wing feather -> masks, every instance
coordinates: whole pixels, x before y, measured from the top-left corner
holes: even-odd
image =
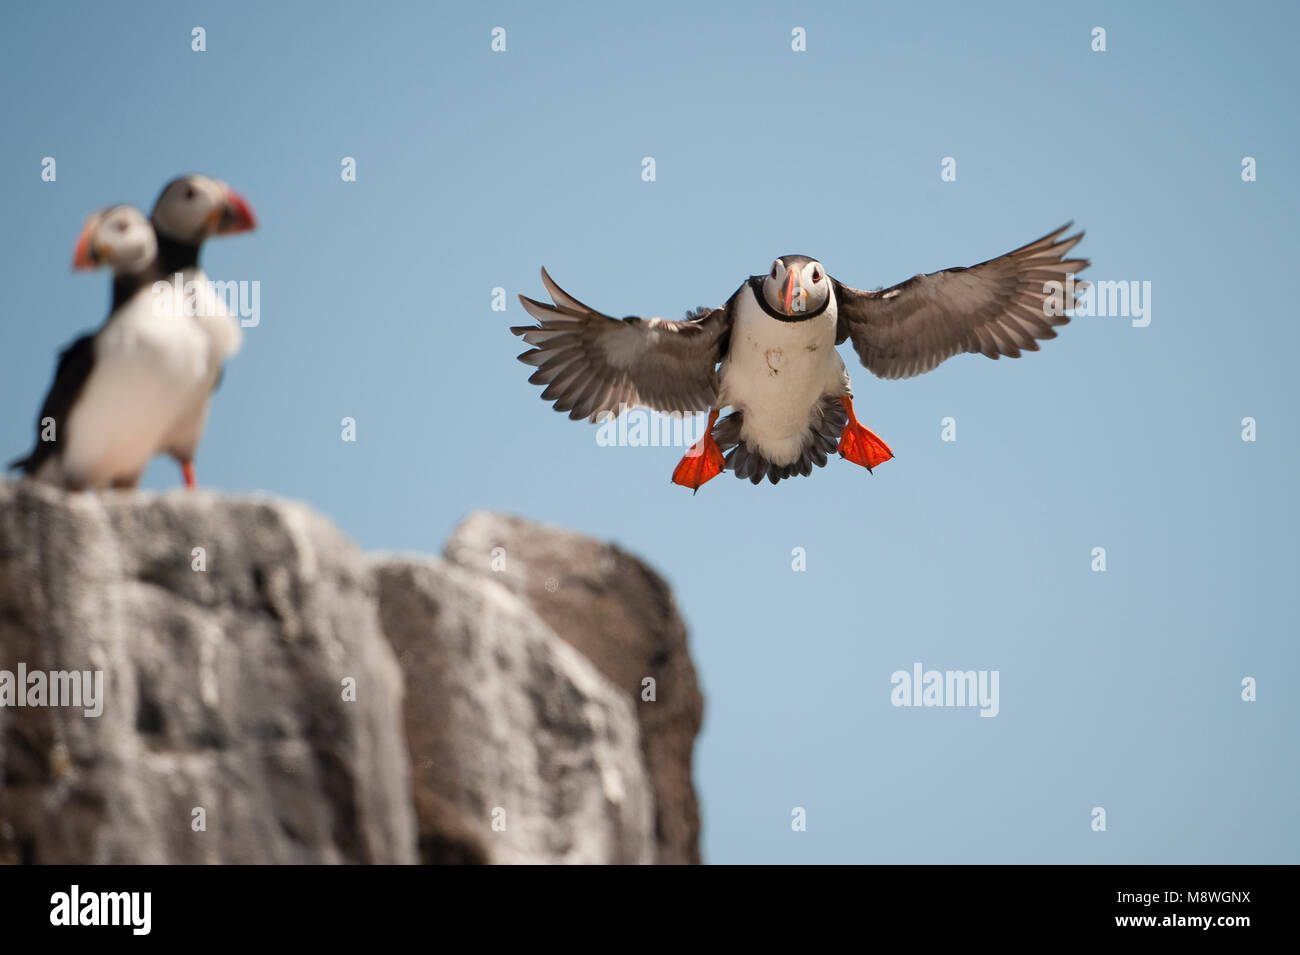
[[[44,462],[58,451],[57,443],[42,441],[43,421],[51,418],[55,423],[55,438],[66,442],[67,420],[93,369],[95,357],[95,334],[83,334],[60,353],[53,382],[43,403],[36,425],[37,440],[33,449],[27,456],[10,462],[9,467],[18,469],[27,474],[35,474]]]
[[[864,365],[881,378],[904,378],[927,372],[958,353],[980,353],[990,358],[1019,357],[1023,351],[1038,351],[1040,341],[1057,337],[1055,327],[1069,323],[1062,311],[1074,307],[1074,301],[1053,300],[1069,277],[1089,267],[1088,259],[1064,257],[1083,238],[1083,231],[1061,239],[1070,223],[1009,253],[968,268],[956,268],[917,276],[883,291],[862,291],[834,281],[839,321],[837,344],[849,338]],[[1075,295],[1087,288],[1087,283],[1075,282]]]
[[[590,308],[560,288],[543,268],[542,281],[554,304],[548,304],[520,295],[520,303],[539,325],[511,327],[531,348],[518,356],[520,361],[536,368],[528,381],[545,387],[541,397],[574,419],[595,419],[605,413],[619,414],[625,407],[640,406],[663,412],[690,413],[709,410],[718,395],[717,369],[730,327],[730,306],[698,310],[683,321],[635,317],[617,319]]]

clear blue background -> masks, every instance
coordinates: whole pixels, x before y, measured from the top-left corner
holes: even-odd
[[[107,277],[68,273],[83,216],[113,201],[149,206],[166,179],[189,170],[221,176],[249,197],[262,223],[256,234],[211,242],[203,258],[212,277],[262,282],[262,322],[229,367],[197,465],[201,484],[238,494],[261,489],[311,502],[366,548],[435,550],[470,508],[500,508],[616,540],[657,566],[675,586],[707,697],[696,767],[707,861],[1056,862],[1298,862],[1296,392],[1296,4],[935,4],[499,4],[85,4],[5,6],[2,36],[0,450],[24,452],[58,347],[105,316]],[[812,253],[840,280],[868,288],[999,254],[1073,218],[1084,228],[1092,278],[1153,282],[1151,326],[1116,318],[1079,319],[1021,362],[960,356],[920,379],[883,383],[852,362],[859,414],[898,454],[873,476],[844,462],[771,488],[720,477],[694,497],[668,482],[678,448],[598,448],[593,426],[572,423],[542,404],[505,326],[526,321],[514,294],[540,295],[540,264],[582,299],[612,312],[671,315],[721,300],[781,252]],[[889,674],[912,665],[1001,670],[1001,714],[891,707]],[[176,487],[176,467],[162,459],[147,471],[147,488]],[[508,53],[490,52],[491,27],[508,29]],[[1259,702],[1240,701],[1243,676],[1259,680]],[[958,182],[939,181],[943,156],[958,159]],[[1109,571],[1090,571],[1092,547],[1108,548]],[[358,182],[340,181],[341,157],[357,158]],[[1091,807],[1107,808],[1109,831],[1091,832]],[[57,158],[58,182],[41,182],[41,157]],[[1108,52],[1090,51],[1092,27],[1108,29]],[[339,440],[343,416],[358,420],[357,443]],[[189,50],[194,25],[207,28],[207,53]],[[1241,441],[1242,417],[1258,419],[1258,442]],[[958,441],[940,441],[942,417],[957,418]],[[790,51],[792,27],[807,29],[807,53]],[[658,181],[641,181],[641,157],[656,157]],[[1259,181],[1240,180],[1245,155],[1258,159]],[[505,314],[489,309],[494,286],[510,294]],[[808,831],[791,832],[794,806],[808,810]],[[807,572],[791,571],[793,548],[806,548]]]

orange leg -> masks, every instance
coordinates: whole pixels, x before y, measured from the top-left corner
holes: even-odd
[[[711,432],[719,415],[718,408],[710,411],[704,436],[691,447],[676,467],[672,476],[673,483],[691,488],[695,491],[706,482],[721,473],[725,465],[724,457]]]
[[[182,471],[185,487],[191,490],[195,490],[197,486],[194,466],[192,461],[182,462]]]
[[[838,450],[841,456],[850,461],[865,467],[870,471],[875,467],[893,457],[892,451],[880,438],[868,429],[861,425],[854,412],[851,398],[846,396],[840,399],[848,415],[848,421],[843,430],[840,440]]]

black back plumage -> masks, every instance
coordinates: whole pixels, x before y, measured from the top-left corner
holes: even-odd
[[[57,451],[59,439],[68,417],[94,367],[95,334],[87,333],[77,339],[60,353],[54,379],[42,406],[37,422],[37,436],[34,448],[28,455],[10,462],[9,467],[28,475],[34,474]],[[42,441],[42,422],[51,418],[55,424],[55,441]]]

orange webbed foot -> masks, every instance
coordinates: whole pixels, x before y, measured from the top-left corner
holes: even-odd
[[[714,410],[710,412],[705,433],[702,438],[691,447],[675,468],[672,477],[673,483],[696,490],[705,483],[721,473],[725,466],[725,459],[720,448],[712,436],[712,431],[719,412]]]
[[[842,432],[838,448],[839,454],[847,460],[867,468],[869,472],[876,466],[893,458],[893,453],[886,443],[871,431],[863,426],[856,418],[850,397],[840,399],[848,414],[848,420]]]

